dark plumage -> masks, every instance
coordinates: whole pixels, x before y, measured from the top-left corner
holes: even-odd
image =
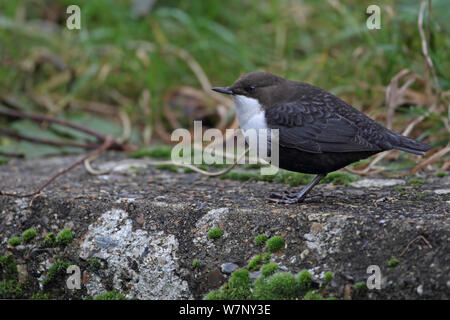
[[[296,197],[285,199],[279,199],[275,201],[290,203],[301,201],[317,182],[328,173],[339,169],[349,164],[386,150],[396,149],[420,155],[429,150],[430,146],[399,134],[387,129],[337,97],[315,86],[305,83],[287,80],[272,74],[261,72],[254,72],[242,76],[231,86],[227,88],[214,88],[213,90],[224,93],[251,98],[258,100],[264,111],[268,128],[279,129],[280,161],[279,167],[284,169],[298,172],[318,174],[317,181],[313,184],[308,186]]]

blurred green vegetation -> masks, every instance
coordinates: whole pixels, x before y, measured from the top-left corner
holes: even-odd
[[[93,127],[102,132],[120,135],[120,123],[117,116],[120,110],[127,113],[133,126],[131,141],[138,144],[145,142],[141,134],[145,128],[154,135],[158,120],[167,123],[163,110],[171,91],[181,86],[201,89],[200,81],[189,66],[189,61],[195,61],[201,67],[211,83],[218,86],[229,85],[241,74],[252,71],[263,70],[291,79],[312,83],[337,95],[382,123],[386,121],[385,90],[394,75],[406,68],[428,79],[417,24],[420,1],[390,0],[380,2],[353,0],[344,1],[282,0],[251,1],[241,0],[210,0],[206,1],[156,0],[149,10],[136,9],[137,5],[145,4],[146,0],[98,0],[60,1],[15,0],[0,2],[0,97],[14,97],[25,110],[48,113]],[[447,0],[432,0],[431,20],[425,18],[430,38],[430,53],[442,91],[450,90],[450,7]],[[441,147],[447,144],[450,137],[444,125],[449,113],[441,110],[429,115],[411,135]],[[416,117],[426,112],[428,106],[418,103],[397,107],[393,124],[396,131],[402,130]],[[81,30],[69,30],[64,26],[67,18],[66,8],[75,2],[81,9]],[[381,30],[368,30],[366,9],[371,3],[381,6]],[[61,136],[61,132],[36,133],[31,125],[20,121],[13,126],[18,130],[33,130],[33,134]],[[36,156],[55,152],[54,147],[42,146]],[[9,139],[0,137],[0,146],[12,145]],[[0,118],[0,125],[11,125],[9,121]],[[417,82],[411,88],[419,91],[423,89]],[[73,132],[64,132],[65,136],[75,138]],[[41,63],[43,55],[52,63]],[[74,77],[70,78],[69,68],[74,69]],[[74,151],[66,147],[65,152]]]

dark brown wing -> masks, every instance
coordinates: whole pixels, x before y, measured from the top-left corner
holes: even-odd
[[[292,148],[311,153],[334,152],[382,151],[384,149],[377,144],[370,142],[360,134],[362,130],[354,122],[339,114],[337,114],[335,109],[327,105],[310,102],[296,101],[272,106],[265,111],[269,129],[279,129],[279,140],[280,146]]]

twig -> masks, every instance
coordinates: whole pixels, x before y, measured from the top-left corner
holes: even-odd
[[[434,154],[430,157],[426,159],[422,162],[410,170],[410,174],[413,174],[419,171],[427,166],[436,162],[442,159],[444,155],[446,155],[449,151],[450,153],[450,144],[447,145],[447,146]]]
[[[400,257],[404,255],[407,251],[408,250],[410,245],[418,239],[422,239],[427,245],[431,250],[432,247],[430,243],[424,236],[420,235],[418,236],[409,242],[405,248],[400,255]]]
[[[9,196],[18,198],[22,198],[33,197],[41,193],[41,191],[49,185],[58,178],[82,163],[87,159],[91,157],[99,154],[103,152],[109,148],[114,144],[114,140],[110,137],[106,136],[104,143],[98,148],[87,154],[73,164],[57,173],[35,191],[27,194],[10,193],[0,190],[0,195],[5,196]]]
[[[428,44],[423,27],[423,19],[425,8],[427,4],[427,0],[423,0],[421,3],[418,19],[418,26],[421,39],[422,48],[422,52],[425,58],[427,67],[432,76],[434,84],[435,89],[437,92],[439,96],[441,92],[441,91],[433,63],[428,51]],[[428,15],[429,16],[431,15],[430,10],[431,12],[431,8],[429,6]],[[430,27],[429,25],[428,28]]]

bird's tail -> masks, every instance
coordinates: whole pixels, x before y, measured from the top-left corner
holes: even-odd
[[[413,139],[394,133],[395,137],[392,142],[393,148],[399,150],[419,155],[425,155],[425,151],[426,152],[431,149],[431,146]]]

